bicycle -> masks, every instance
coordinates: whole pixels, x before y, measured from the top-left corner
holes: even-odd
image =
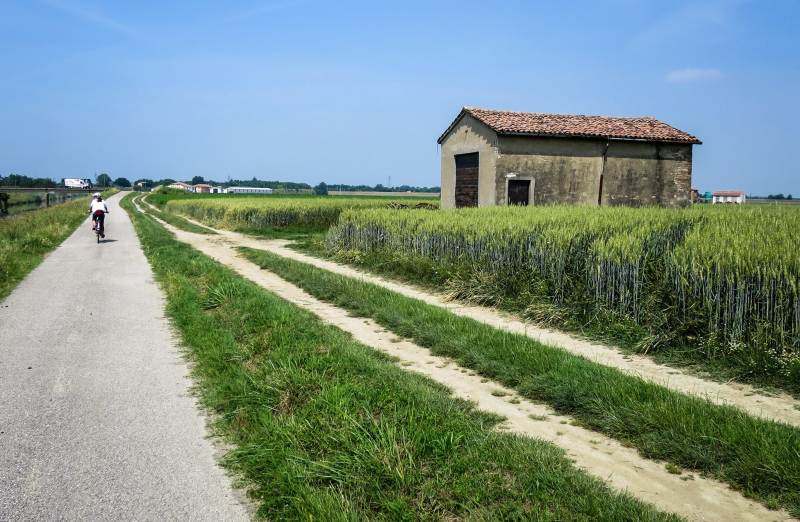
[[[92,215],[92,219],[94,223],[93,230],[96,235],[96,240],[99,245],[100,239],[105,237],[104,230],[104,220],[106,212],[100,211],[98,210]]]

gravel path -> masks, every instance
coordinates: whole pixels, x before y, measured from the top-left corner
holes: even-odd
[[[247,520],[250,516],[223,470],[216,463],[214,445],[207,439],[206,422],[190,392],[188,368],[176,346],[163,313],[162,298],[128,216],[118,206],[119,196],[110,199],[106,242],[98,246],[86,222],[19,285],[0,307],[0,520]]]
[[[353,316],[347,311],[317,299],[293,284],[241,257],[236,249],[241,243],[225,236],[196,234],[180,230],[159,220],[179,240],[188,244],[280,297],[315,314],[325,322],[352,334],[355,340],[397,358],[404,368],[420,373],[448,387],[456,396],[475,402],[480,409],[504,416],[506,420],[501,429],[527,436],[546,440],[564,449],[579,467],[609,484],[661,509],[694,520],[727,522],[731,520],[752,521],[773,521],[792,520],[784,510],[773,511],[744,497],[723,483],[699,476],[676,475],[666,470],[664,464],[641,457],[635,449],[626,447],[605,435],[574,425],[571,417],[557,414],[548,406],[535,403],[517,395],[514,391],[479,376],[447,359],[432,355],[429,350],[401,339],[372,320]]]

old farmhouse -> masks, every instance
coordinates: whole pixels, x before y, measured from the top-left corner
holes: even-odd
[[[690,204],[692,161],[692,145],[702,143],[699,139],[651,117],[632,118],[512,112],[465,107],[437,141],[441,147],[441,204],[443,208],[516,204],[523,205],[565,203],[608,205],[645,205],[680,206]]]

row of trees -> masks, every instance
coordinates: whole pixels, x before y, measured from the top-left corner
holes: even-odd
[[[235,186],[244,186],[260,188],[270,188],[280,190],[307,190],[312,189],[310,185],[306,183],[279,181],[260,180],[254,177],[250,180],[239,180],[229,179],[223,182],[207,181],[201,176],[194,176],[191,181],[192,185],[203,183],[207,183],[226,187]]]
[[[50,188],[62,185],[62,183],[49,178],[34,178],[29,176],[16,174],[11,174],[7,176],[0,176],[0,186],[13,187],[40,188]],[[130,187],[131,183],[125,178],[121,177],[114,180],[106,173],[100,173],[96,179],[96,185],[100,187],[109,187],[113,185],[123,187]]]
[[[378,184],[374,186],[364,185],[332,184],[326,186],[329,191],[350,191],[373,192],[440,192],[440,186],[435,186],[428,187],[422,186],[414,186],[404,185],[389,187]]]
[[[11,174],[5,177],[0,176],[0,186],[12,186],[38,188],[46,188],[53,187],[57,185],[55,181],[49,178],[35,178],[23,175]]]
[[[380,184],[374,186],[338,184],[328,185],[323,182],[312,188],[315,194],[326,194],[330,191],[394,192],[439,192],[441,187],[420,187],[404,185],[393,187],[386,187]],[[226,187],[235,186],[246,186],[262,188],[271,188],[275,190],[295,191],[312,189],[311,185],[304,183],[277,181],[259,180],[254,177],[250,180],[228,180],[224,182],[207,181],[201,176],[194,176],[191,180],[192,185],[207,183]],[[146,179],[138,179],[131,183],[126,177],[119,177],[113,180],[108,173],[100,173],[96,179],[96,186],[101,187],[117,186],[122,188],[137,187],[149,189],[159,185],[168,185],[175,182],[175,179],[167,178],[158,180]],[[5,177],[0,176],[0,186],[38,187],[45,188],[61,185],[50,178],[33,178],[25,175],[11,174]],[[776,196],[769,195],[769,199],[784,199],[784,195],[780,194]],[[785,199],[792,199],[790,195]]]

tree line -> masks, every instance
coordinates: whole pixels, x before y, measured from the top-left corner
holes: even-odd
[[[390,192],[439,192],[441,187],[435,186],[428,187],[404,185],[389,187],[379,184],[373,185],[327,184],[323,182],[313,187],[307,183],[297,182],[261,180],[254,178],[247,180],[230,179],[224,182],[208,181],[202,176],[194,176],[189,183],[193,185],[205,183],[222,187],[243,186],[290,191],[301,191],[313,190],[317,194],[326,194],[330,191]],[[165,178],[156,180],[144,178],[138,179],[133,182],[123,176],[113,179],[106,173],[102,173],[96,176],[96,186],[101,187],[117,186],[123,188],[134,187],[148,189],[161,185],[167,185],[177,182],[171,178]],[[36,178],[24,175],[13,174],[6,176],[0,176],[0,186],[12,186],[36,188],[48,188],[63,185],[50,178]],[[784,199],[783,194],[776,196],[769,195],[770,199]],[[790,194],[787,199],[792,199]]]
[[[327,184],[327,190],[332,191],[349,191],[372,192],[440,192],[440,186],[434,186],[428,187],[422,186],[417,186],[403,185],[388,187],[378,184],[374,186],[366,185],[332,184]]]
[[[47,188],[57,186],[57,183],[53,180],[49,178],[35,178],[23,175],[14,174],[10,174],[6,177],[0,175],[0,186],[11,187],[18,186],[16,187]]]

